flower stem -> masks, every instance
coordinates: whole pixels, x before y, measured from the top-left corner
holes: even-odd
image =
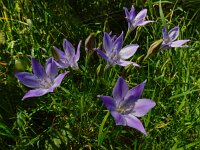
[[[126,40],[129,35],[130,35],[131,31],[129,29],[126,34],[124,40],[124,44]]]

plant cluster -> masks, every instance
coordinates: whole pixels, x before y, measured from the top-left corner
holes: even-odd
[[[38,97],[54,91],[61,83],[64,77],[69,73],[68,71],[57,75],[59,68],[64,69],[68,69],[70,66],[72,70],[76,70],[79,68],[78,63],[80,56],[80,52],[81,40],[79,43],[76,52],[74,47],[68,40],[64,39],[63,42],[63,51],[54,46],[55,54],[54,56],[47,59],[46,62],[45,68],[32,57],[31,59],[32,65],[33,74],[26,72],[19,72],[15,74],[16,78],[21,81],[21,83],[28,87],[33,89],[28,91],[22,99],[23,100],[32,97]],[[142,94],[146,81],[145,81],[129,90],[128,85],[125,80],[121,77],[119,77],[113,89],[112,96],[97,95],[103,102],[106,107],[114,118],[116,125],[128,126],[136,129],[146,135],[147,134],[145,130],[141,121],[136,117],[141,117],[143,116],[156,105],[154,101],[146,98],[140,98]],[[123,47],[124,42],[130,34],[133,31],[137,28],[145,25],[149,23],[156,23],[150,20],[145,20],[147,13],[147,9],[143,9],[137,15],[133,5],[130,11],[124,7],[125,14],[128,25],[128,29],[125,38],[123,33],[123,31],[119,37],[117,35],[113,35],[112,32],[108,33],[105,32],[103,38],[103,47],[97,47],[92,50],[96,51],[107,63],[106,69],[110,70],[109,69],[113,66],[118,65],[123,67],[131,65],[137,67],[143,67],[138,64],[131,61],[127,61],[127,59],[131,58],[136,52],[139,46],[138,44],[130,44]],[[160,50],[176,47],[185,47],[185,43],[190,40],[175,40],[178,38],[180,30],[178,26],[174,27],[168,33],[166,27],[167,26],[163,26],[162,33],[162,39],[153,43],[148,52],[144,60],[149,57],[157,51],[162,51]]]

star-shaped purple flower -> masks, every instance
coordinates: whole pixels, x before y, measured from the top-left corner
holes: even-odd
[[[162,32],[163,38],[163,42],[161,46],[161,48],[166,49],[166,48],[177,47],[183,47],[183,45],[187,42],[191,40],[175,40],[177,39],[179,35],[180,29],[177,25],[176,27],[172,28],[168,33],[166,27],[163,27]]]
[[[150,20],[146,21],[145,22],[145,18],[147,14],[147,9],[144,9],[142,10],[136,15],[134,6],[133,5],[129,13],[128,9],[125,6],[124,9],[126,17],[125,18],[127,19],[128,23],[128,31],[130,32],[134,30],[137,26],[143,26],[151,22],[155,22]]]
[[[95,50],[102,56],[102,58],[106,60],[109,66],[119,65],[122,66],[126,66],[131,64],[139,67],[139,65],[135,63],[130,61],[126,61],[126,59],[127,59],[134,55],[137,50],[139,46],[140,45],[135,44],[131,44],[126,46],[123,48],[122,49],[123,43],[123,31],[119,37],[113,37],[107,33],[105,31],[103,39],[103,47],[106,52],[105,54],[102,50],[99,49],[99,48]]]
[[[57,48],[58,47],[53,46],[53,47],[57,53],[58,57],[58,61],[57,59],[55,59],[56,61],[56,65],[61,68],[68,68],[70,66],[73,70],[78,69],[78,63],[77,63],[80,57],[80,52],[81,40],[79,43],[77,47],[77,51],[75,55],[75,49],[71,43],[65,39],[63,41],[63,46],[64,52]]]
[[[29,90],[22,99],[23,100],[30,97],[37,97],[45,95],[46,93],[53,92],[55,88],[59,86],[61,83],[64,77],[68,72],[63,73],[59,75],[56,78],[57,73],[57,69],[58,69],[52,57],[47,60],[45,70],[42,65],[37,62],[34,58],[31,59],[32,63],[33,75],[32,73],[24,72],[20,72],[15,74],[15,76],[19,81],[20,79],[21,83],[28,87],[33,89],[34,90]]]
[[[129,90],[126,82],[121,76],[117,81],[114,88],[112,93],[113,97],[107,96],[98,96],[103,102],[104,104],[110,112],[113,117],[114,117],[116,125],[128,126],[136,129],[146,135],[147,134],[144,128],[142,122],[136,117],[141,117],[145,115],[149,110],[153,108],[156,104],[154,101],[145,98],[141,99],[140,98],[142,94],[146,81],[145,81]]]

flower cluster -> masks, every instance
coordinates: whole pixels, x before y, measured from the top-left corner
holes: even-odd
[[[80,57],[80,49],[81,41],[79,42],[76,54],[75,53],[75,49],[70,42],[69,42],[65,39],[64,38],[63,44],[64,52],[55,47],[54,48],[56,52],[58,59],[58,60],[52,58],[51,56],[50,58],[46,60],[46,64],[45,68],[34,59],[36,58],[31,58],[33,73],[33,74],[26,72],[20,72],[15,74],[15,77],[19,80],[26,86],[33,89],[34,90],[29,90],[22,99],[23,100],[27,98],[33,97],[37,97],[42,96],[50,92],[53,92],[55,88],[57,88],[61,83],[63,79],[68,72],[63,73],[59,75],[56,77],[58,69],[59,68],[66,68],[70,66],[73,70],[78,69],[78,63],[77,63]]]
[[[27,98],[43,96],[47,93],[52,92],[60,85],[63,79],[69,72],[65,72],[58,75],[58,68],[62,68],[62,69],[70,67],[74,70],[78,69],[78,61],[80,57],[80,52],[81,40],[79,43],[76,52],[74,47],[68,40],[64,39],[63,42],[63,51],[54,46],[54,48],[56,55],[47,59],[45,68],[32,57],[31,60],[33,73],[23,72],[19,72],[15,74],[16,78],[21,81],[21,83],[28,87],[33,89],[28,91],[22,99],[23,100]],[[128,126],[136,129],[146,135],[147,134],[141,121],[136,117],[142,117],[157,104],[155,102],[147,98],[140,98],[142,94],[146,81],[145,81],[129,90],[128,86],[125,80],[121,77],[119,77],[113,89],[112,96],[97,95],[103,102],[106,107],[114,118],[116,125]],[[131,58],[136,52],[139,47],[139,44],[131,44],[124,46],[124,36],[123,31],[120,36],[112,35],[112,33],[106,33],[105,31],[103,38],[103,48],[95,48],[95,50],[102,58],[106,60],[108,66],[112,66],[116,65],[123,66],[131,65],[135,66],[140,67],[140,65],[134,62],[128,61],[127,59]],[[136,16],[135,8],[132,6],[130,13],[126,7],[124,8],[126,19],[128,23],[128,27],[127,36],[136,28],[140,26],[143,26],[154,21],[149,20],[145,22],[145,18],[147,14],[147,9],[142,9]],[[163,27],[162,31],[163,39],[161,44],[160,49],[163,49],[175,47],[183,47],[184,44],[190,40],[175,40],[178,38],[180,30],[178,26],[171,29],[168,33],[166,27]]]

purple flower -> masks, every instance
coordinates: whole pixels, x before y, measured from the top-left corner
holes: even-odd
[[[107,61],[109,66],[112,66],[117,64],[121,66],[126,66],[130,64],[134,65],[139,67],[139,65],[135,63],[130,61],[126,61],[126,59],[127,59],[134,55],[137,50],[139,46],[136,44],[132,44],[128,45],[123,48],[122,49],[123,43],[123,31],[119,37],[114,37],[108,34],[109,33],[104,33],[103,42],[103,47],[106,52],[107,53],[105,53],[98,48],[97,51],[102,57],[104,59]]]
[[[146,135],[147,134],[141,122],[137,117],[141,117],[145,115],[152,108],[156,105],[152,100],[148,99],[145,98],[141,99],[140,98],[142,94],[146,81],[145,81],[129,90],[126,81],[122,78],[120,77],[117,81],[114,88],[112,93],[113,97],[107,96],[98,96],[104,103],[104,104],[110,112],[113,117],[114,117],[116,125],[128,126],[136,129]]]
[[[125,7],[124,8],[126,17],[125,18],[127,19],[128,23],[128,28],[129,32],[133,31],[137,26],[143,26],[147,24],[148,23],[153,22],[155,21],[148,20],[150,21],[145,21],[145,18],[147,14],[147,9],[145,9],[141,10],[136,16],[134,7],[133,5],[129,13],[128,9]]]
[[[163,42],[161,46],[161,48],[165,48],[178,47],[183,47],[183,43],[184,44],[189,41],[191,40],[175,40],[177,39],[179,35],[180,29],[178,26],[176,26],[167,33],[167,29],[164,27],[163,26],[162,32],[163,38]]]
[[[53,47],[57,53],[58,55],[58,60],[56,60],[56,65],[61,68],[68,68],[70,66],[73,70],[78,69],[78,63],[77,63],[80,57],[80,50],[81,40],[79,43],[77,47],[77,51],[75,55],[75,49],[71,43],[65,39],[63,41],[63,46],[64,52],[54,46]]]
[[[57,73],[57,69],[58,69],[52,57],[47,60],[45,69],[43,68],[41,64],[39,64],[34,58],[30,59],[32,60],[32,65],[33,73],[23,72],[16,73],[15,76],[17,79],[21,81],[21,83],[28,87],[33,89],[34,90],[29,90],[22,99],[23,100],[30,97],[37,97],[45,95],[46,93],[53,92],[55,88],[59,86],[61,83],[64,77],[68,72],[63,73],[59,75],[56,78]]]

